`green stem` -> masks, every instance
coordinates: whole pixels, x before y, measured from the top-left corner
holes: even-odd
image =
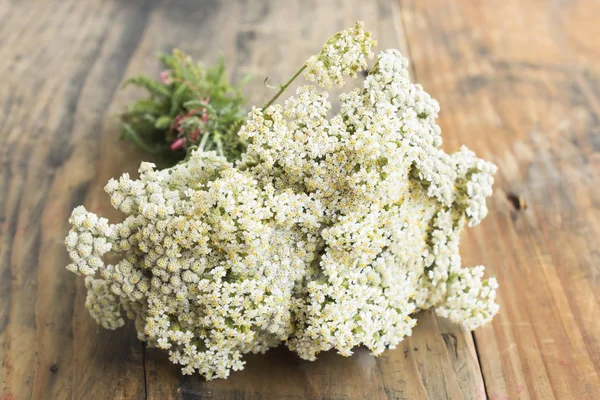
[[[224,152],[222,142],[220,136],[217,134],[214,139],[216,143],[217,147],[217,154],[224,156]]]
[[[132,142],[143,150],[151,154],[160,154],[163,149],[158,146],[153,147],[145,142],[145,140],[141,138],[137,132],[128,124],[123,124],[123,130],[121,134],[123,138],[129,138]]]
[[[304,70],[307,66],[306,63],[283,85],[282,85],[278,91],[271,100],[262,107],[262,110],[264,110],[274,103],[273,102],[289,87],[289,86]]]
[[[205,149],[207,141],[210,135],[209,132],[204,132],[203,136],[198,146],[201,150],[206,151]]]

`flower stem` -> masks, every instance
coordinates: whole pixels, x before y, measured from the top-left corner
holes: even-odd
[[[273,102],[289,87],[289,86],[304,70],[307,66],[305,62],[302,66],[285,84],[281,85],[279,90],[277,92],[262,108],[262,110],[264,110],[274,103]]]

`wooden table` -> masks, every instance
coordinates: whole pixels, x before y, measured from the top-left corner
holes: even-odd
[[[5,0],[0,3],[0,315],[0,399],[171,399],[447,399],[600,399],[600,54],[600,3],[593,1],[467,1],[423,0],[333,1],[231,1]],[[455,150],[463,143],[499,166],[489,218],[463,235],[462,252],[465,265],[484,264],[499,281],[501,311],[492,324],[471,333],[428,312],[421,314],[414,334],[397,349],[375,359],[362,350],[349,359],[330,353],[311,364],[282,348],[247,358],[247,369],[221,381],[204,382],[197,376],[183,377],[161,352],[146,348],[136,340],[132,325],[117,331],[99,330],[84,308],[84,282],[65,270],[67,256],[63,244],[71,208],[82,203],[93,211],[119,219],[101,188],[110,177],[133,171],[146,156],[116,139],[119,127],[117,113],[140,93],[118,90],[124,78],[140,72],[158,74],[154,53],[178,46],[199,59],[212,63],[221,51],[235,80],[248,71],[257,77],[248,89],[251,102],[259,104],[272,93],[262,85],[264,75],[278,83],[287,77],[333,33],[360,18],[372,29],[382,48],[398,47],[411,59],[414,76],[440,103],[445,150]]]

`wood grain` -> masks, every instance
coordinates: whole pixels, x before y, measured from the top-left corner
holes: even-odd
[[[252,0],[208,1],[29,0],[0,2],[0,275],[0,399],[170,399],[482,399],[600,399],[599,233],[600,180],[600,47],[597,22],[600,6],[591,0],[574,2],[466,1],[298,1]],[[197,376],[182,376],[163,353],[138,343],[131,325],[116,331],[99,330],[84,308],[85,291],[82,282],[64,269],[67,259],[63,243],[71,209],[78,204],[116,220],[123,217],[112,209],[102,189],[109,177],[135,171],[140,160],[149,158],[127,144],[115,141],[119,129],[116,114],[140,93],[117,90],[125,77],[142,72],[155,76],[159,70],[153,54],[178,47],[209,64],[223,53],[233,80],[249,72],[256,77],[247,90],[252,104],[260,104],[272,94],[261,83],[267,74],[274,85],[286,79],[328,36],[360,19],[373,31],[382,48],[398,47],[411,58],[414,77],[440,102],[444,147],[451,152],[463,143],[500,166],[489,218],[464,235],[462,252],[465,265],[485,264],[499,280],[501,312],[491,325],[471,333],[428,312],[420,314],[416,332],[396,349],[374,359],[364,348],[348,359],[328,352],[313,363],[303,361],[283,347],[247,357],[247,368],[222,381],[205,382]]]
[[[2,367],[0,378],[2,398],[84,398],[91,393],[100,398],[143,398],[145,390],[142,345],[136,341],[131,328],[118,332],[105,332],[97,329],[84,308],[84,289],[81,280],[74,280],[63,268],[67,261],[61,238],[68,228],[66,218],[74,205],[84,202],[99,211],[108,205],[97,203],[101,179],[127,166],[125,151],[101,162],[100,140],[114,134],[115,126],[103,134],[110,117],[106,112],[146,23],[148,6],[116,7],[115,3],[61,2],[32,5],[27,2],[1,3],[1,74],[7,78],[1,88],[2,179],[1,183],[2,259],[2,327],[0,331]]]
[[[204,382],[195,377],[179,377],[175,366],[169,363],[164,353],[153,349],[147,352],[147,368],[148,398],[153,399],[182,398],[204,398],[227,399],[245,398],[288,399],[437,399],[441,398],[460,399],[485,399],[485,391],[470,334],[441,319],[437,319],[431,311],[419,314],[419,322],[412,337],[406,339],[397,349],[388,351],[379,357],[372,357],[367,349],[359,348],[352,357],[345,358],[332,352],[325,353],[315,362],[303,361],[283,346],[269,351],[263,355],[251,355],[246,357],[247,364],[244,370],[233,375],[229,379]]]
[[[481,226],[468,231],[462,242],[465,264],[485,263],[499,279],[501,311],[492,324],[474,332],[488,395],[492,399],[600,399],[600,347],[599,270],[600,142],[599,109],[600,46],[597,21],[600,5],[592,1],[566,2],[529,1],[481,2],[478,6],[467,2],[419,1],[403,2],[402,13],[417,79],[440,101],[443,110],[440,121],[446,141],[445,147],[452,150],[464,143],[499,166],[491,214]]]

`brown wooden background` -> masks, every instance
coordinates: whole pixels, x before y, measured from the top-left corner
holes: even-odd
[[[510,399],[600,399],[600,125],[600,3],[596,1],[505,0],[247,1],[1,0],[0,9],[0,399],[273,399]],[[499,166],[489,218],[463,236],[462,253],[466,265],[484,264],[499,281],[501,311],[492,324],[471,333],[424,312],[414,335],[397,349],[375,359],[362,350],[349,359],[331,353],[310,364],[283,349],[248,357],[247,369],[225,380],[205,383],[197,376],[183,377],[160,352],[145,349],[135,338],[132,326],[113,332],[97,329],[84,307],[84,283],[65,270],[67,255],[62,244],[71,208],[82,203],[92,210],[118,219],[101,189],[109,178],[135,169],[144,155],[116,139],[119,126],[116,114],[140,93],[118,90],[124,77],[141,72],[157,74],[154,52],[176,46],[209,63],[221,52],[227,59],[233,79],[248,71],[257,77],[248,89],[252,102],[259,104],[271,94],[261,83],[267,74],[275,84],[286,78],[333,33],[360,18],[380,41],[380,48],[398,47],[411,59],[414,76],[442,104],[441,123],[446,150],[456,150],[463,143]]]

